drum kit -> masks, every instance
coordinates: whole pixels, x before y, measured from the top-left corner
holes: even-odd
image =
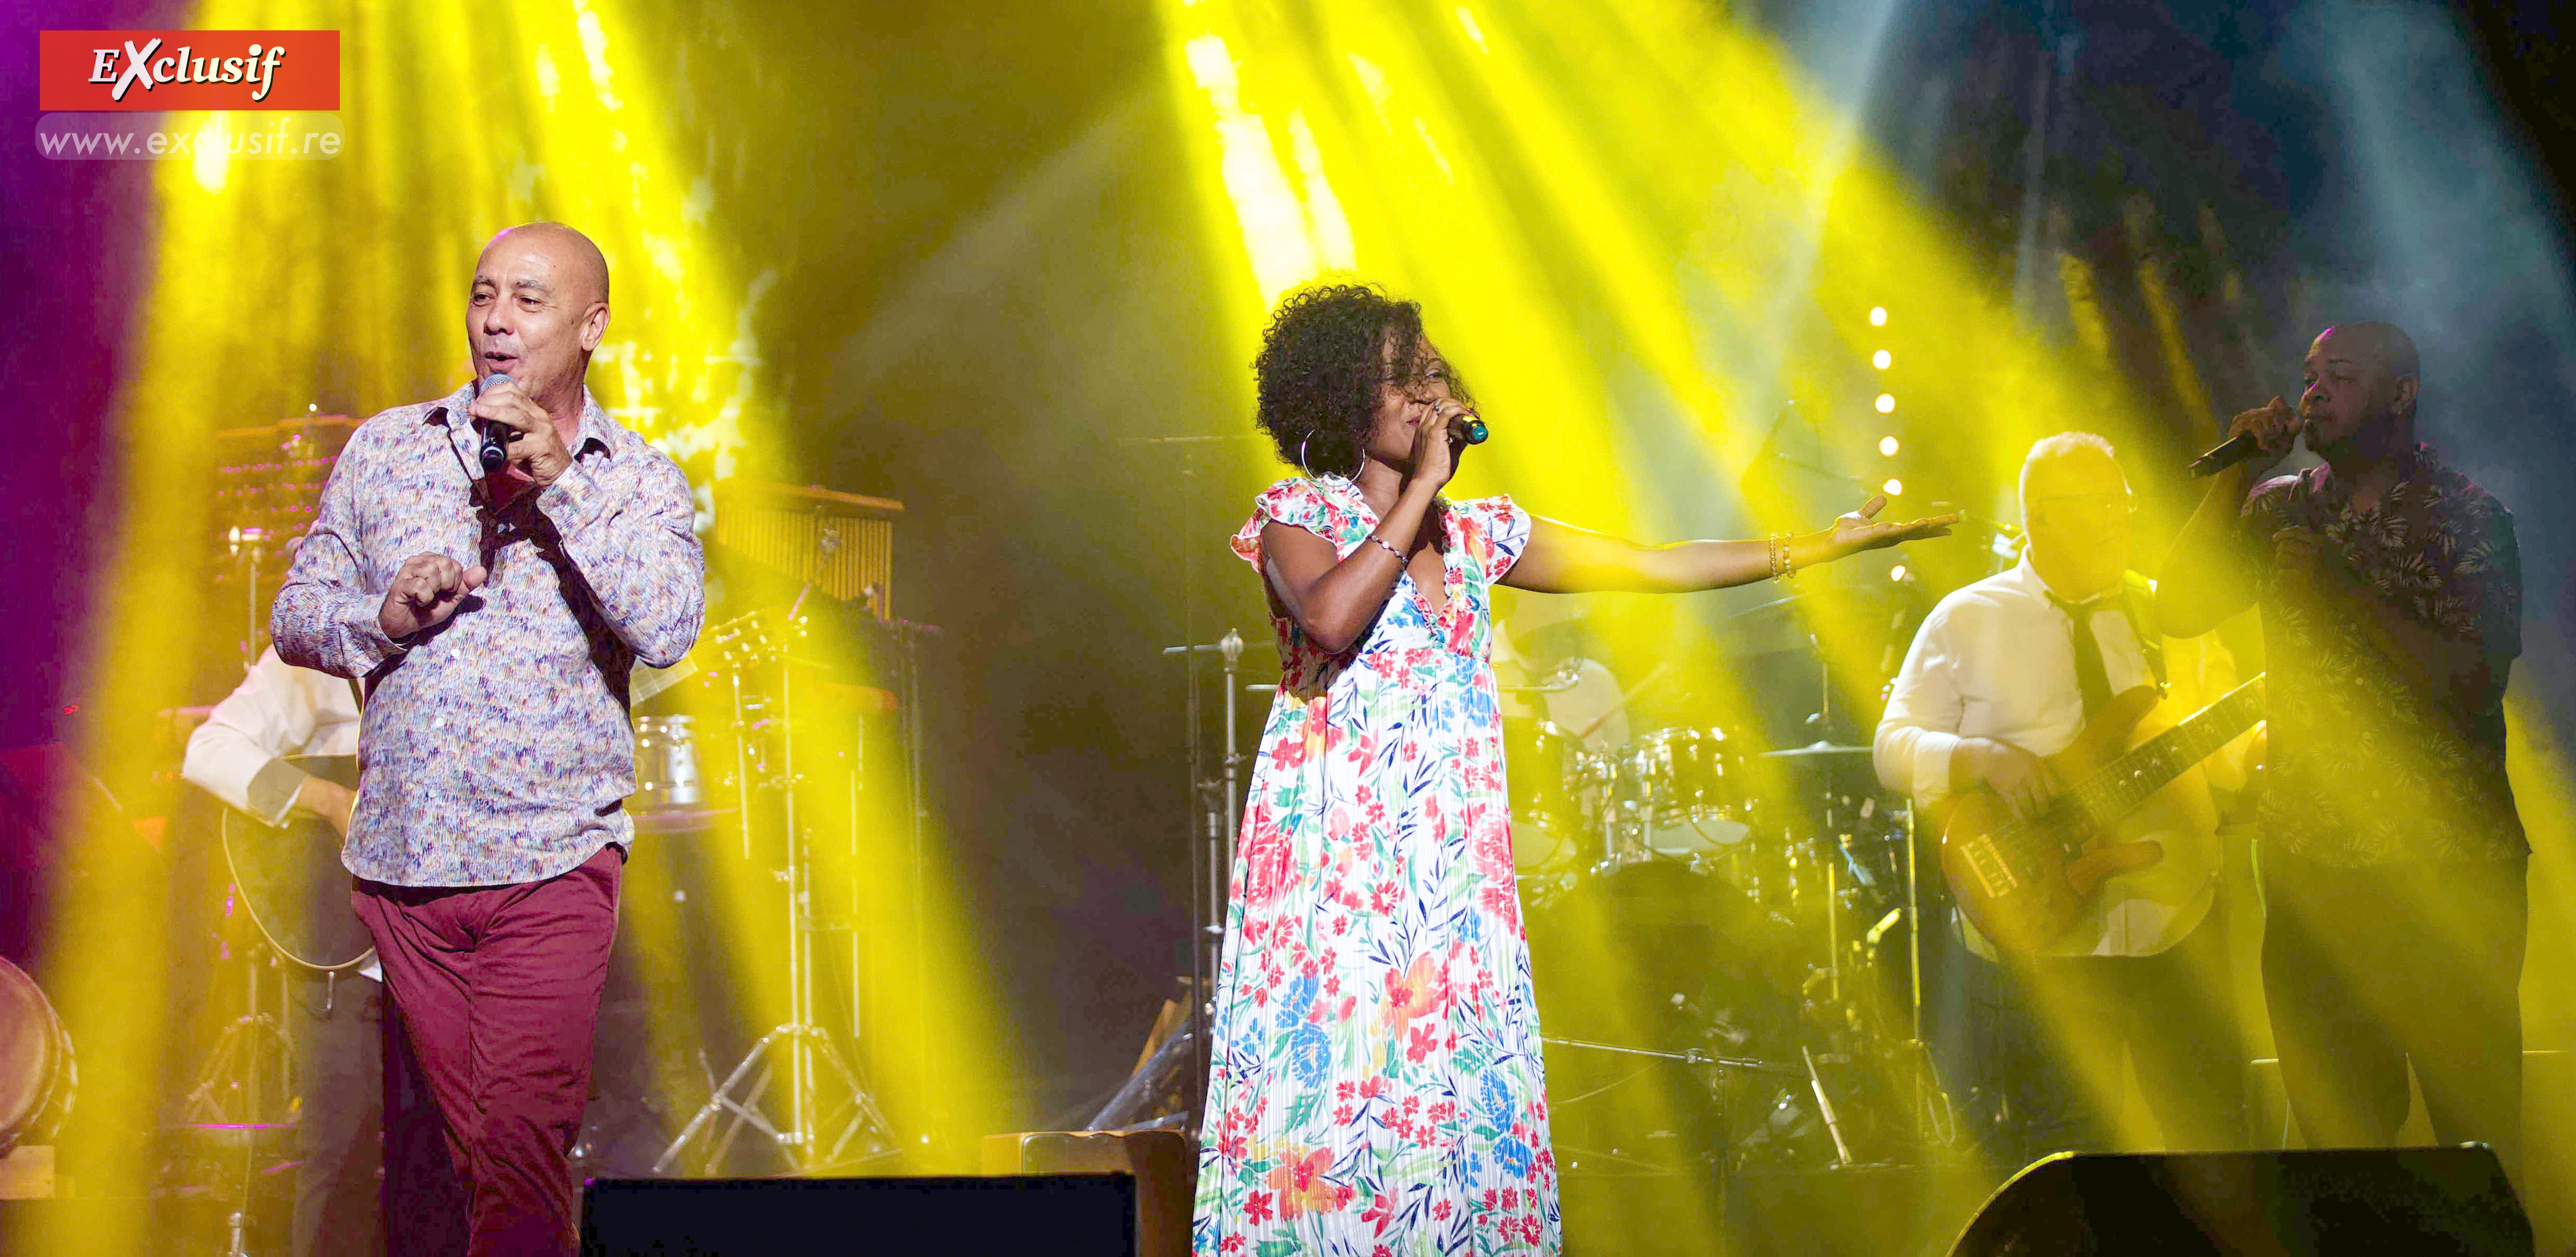
[[[1820,1168],[1907,1157],[1954,1141],[1956,1128],[1924,1050],[1920,959],[1912,927],[1934,889],[1914,858],[1910,807],[1876,785],[1869,746],[1828,741],[1764,750],[1718,726],[1662,726],[1609,746],[1532,716],[1503,721],[1514,845],[1546,1038],[1560,1154],[1570,1168],[1685,1169]],[[1507,697],[1553,686],[1503,686]]]

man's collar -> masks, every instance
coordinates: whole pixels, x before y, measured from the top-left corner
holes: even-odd
[[[613,455],[616,444],[613,436],[619,429],[585,384],[582,388],[582,412],[571,452],[576,456],[589,443],[596,442],[604,454]]]
[[[2105,604],[2121,592],[2121,585],[2116,584],[2089,600],[2077,601],[2068,599],[2052,588],[2037,571],[2026,545],[2015,572],[2028,589],[2053,605],[2082,606],[2097,606]]]
[[[2437,451],[2430,443],[2419,441],[2399,457],[2400,471],[2396,484],[2403,485],[2428,481],[2436,478],[2447,468]],[[2331,464],[2321,461],[2311,470],[2313,494],[2320,501],[2339,508],[2349,500],[2351,490],[2348,481],[2336,474]]]

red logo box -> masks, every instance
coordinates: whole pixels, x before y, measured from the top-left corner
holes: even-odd
[[[45,31],[40,32],[40,108],[45,111],[154,111],[189,110],[337,111],[340,97],[339,31]]]

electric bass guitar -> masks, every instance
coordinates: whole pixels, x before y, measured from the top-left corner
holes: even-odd
[[[1957,904],[1981,933],[2003,951],[2026,955],[2061,954],[2069,932],[2084,919],[2106,878],[2159,864],[2168,855],[2159,841],[2128,836],[2158,826],[2140,822],[2140,812],[2177,811],[2159,797],[2172,782],[2261,719],[2263,677],[2258,676],[2170,728],[2138,741],[2138,726],[2160,701],[2156,689],[2145,685],[2117,695],[2091,718],[2072,744],[2047,760],[2064,787],[2040,816],[2017,820],[1991,790],[1979,789],[1957,797],[1942,818],[1940,865]],[[2207,869],[2177,869],[2186,894],[2206,884]],[[2167,832],[2205,826],[2206,822],[2177,821]]]
[[[221,838],[237,894],[253,923],[282,957],[295,964],[317,970],[356,970],[374,957],[372,937],[348,904],[354,880],[341,861],[342,839],[325,820],[295,813],[279,826],[270,826],[227,808]],[[287,762],[307,773],[355,790],[358,783],[356,759],[350,756],[289,756]]]

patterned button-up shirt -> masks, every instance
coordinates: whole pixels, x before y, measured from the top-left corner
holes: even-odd
[[[633,665],[671,666],[693,645],[703,616],[703,553],[693,531],[693,498],[684,476],[668,457],[613,421],[586,395],[571,465],[556,482],[495,512],[483,506],[468,388],[441,400],[387,410],[364,423],[341,455],[324,490],[317,519],[274,605],[272,633],[285,661],[370,682],[359,742],[361,785],[343,861],[357,877],[413,887],[495,885],[544,879],[578,866],[604,844],[632,841],[623,801],[635,788],[627,687]],[[378,617],[389,582],[408,558],[429,552],[490,569],[486,581],[450,619],[398,642],[382,632]]]
[[[2506,775],[2503,697],[2510,660],[2519,654],[2520,574],[2511,515],[2492,497],[2419,445],[2402,481],[2373,509],[2362,509],[2325,465],[2267,482],[2250,495],[2241,518],[2244,545],[2273,565],[2262,582],[2261,602],[2269,663],[2270,773],[2262,816],[2269,839],[2297,855],[2338,867],[2501,860],[2529,853]],[[2356,611],[2287,596],[2277,571],[2275,535],[2290,528],[2314,532],[2329,560],[2325,581],[2358,584],[2344,592],[2457,643],[2474,643],[2487,663],[2483,673],[2439,693],[2425,693],[2388,664]]]

